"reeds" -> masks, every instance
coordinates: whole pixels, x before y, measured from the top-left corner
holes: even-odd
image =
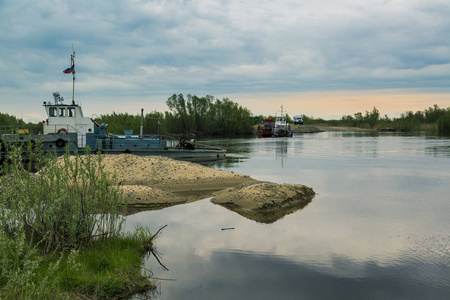
[[[122,195],[111,174],[104,171],[101,154],[93,155],[89,153],[71,156],[67,149],[64,157],[57,158],[55,153],[42,154],[39,143],[23,142],[25,143],[2,143],[2,161],[0,175],[0,299],[71,299],[74,293],[88,293],[97,298],[107,297],[125,292],[130,289],[130,277],[141,278],[140,287],[149,287],[149,282],[141,274],[139,267],[143,257],[142,248],[151,237],[148,231],[138,230],[132,235],[125,235],[122,230],[124,219],[117,210],[118,204],[122,202]],[[24,159],[33,163],[24,166]],[[145,232],[146,241],[142,241],[142,232]],[[39,169],[37,173],[29,172],[33,169]]]

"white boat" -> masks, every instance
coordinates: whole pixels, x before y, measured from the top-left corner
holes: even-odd
[[[64,98],[57,92],[53,92],[53,101],[42,102],[47,114],[47,118],[43,123],[42,133],[37,135],[21,134],[2,134],[0,140],[15,143],[29,141],[36,144],[37,140],[41,142],[43,151],[55,151],[59,155],[64,154],[67,147],[72,154],[76,151],[82,154],[88,146],[92,151],[100,151],[106,154],[132,153],[138,155],[156,155],[170,157],[175,159],[200,162],[226,159],[226,150],[220,148],[206,147],[197,148],[194,140],[186,141],[183,137],[171,147],[165,138],[160,135],[143,136],[142,120],[140,135],[135,135],[130,131],[125,131],[123,135],[107,134],[107,124],[99,124],[89,117],[84,116],[81,106],[75,103],[73,94],[71,104],[64,104]],[[73,92],[75,84],[75,67],[74,63],[75,51],[71,56],[71,67],[63,71],[73,74]],[[143,110],[141,110],[141,121],[143,117]]]

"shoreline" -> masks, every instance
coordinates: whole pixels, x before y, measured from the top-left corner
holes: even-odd
[[[376,131],[378,129],[362,128],[358,127],[340,126],[332,126],[324,124],[310,125],[292,125],[291,123],[291,127],[293,131],[293,133],[314,133],[330,131],[364,131],[368,132],[372,131]],[[257,125],[255,125],[255,134],[257,131]]]
[[[223,180],[219,182],[204,182],[200,179],[194,183],[187,183],[175,185],[165,184],[158,184],[150,186],[144,185],[124,185],[120,187],[124,194],[124,198],[127,199],[128,210],[137,211],[135,210],[157,209],[182,204],[194,202],[206,198],[210,197],[215,193],[238,185],[243,183],[256,181],[249,177],[233,180]]]
[[[292,125],[293,132],[296,133],[314,133],[318,132],[335,131],[333,132],[340,131],[375,131],[375,129],[361,128],[357,127],[339,126],[335,126],[323,125],[317,124],[319,125]]]
[[[212,196],[213,193],[224,189],[233,187],[246,182],[256,181],[249,176],[221,170],[217,170],[209,167],[194,163],[176,160],[170,158],[158,156],[139,156],[131,154],[124,154],[112,155],[102,154],[102,164],[104,171],[112,175],[116,184],[122,192],[124,201],[122,204],[126,204],[134,210],[138,208],[144,209],[152,209],[192,202]]]
[[[315,194],[313,190],[300,184],[278,184],[269,182],[257,181],[249,176],[216,169],[194,163],[176,160],[165,157],[155,156],[138,156],[131,154],[112,155],[104,154],[100,157],[103,171],[113,176],[114,183],[122,193],[122,201],[120,206],[127,205],[127,214],[145,210],[153,210],[175,205],[188,203],[211,197],[211,201],[216,204],[230,204],[246,210],[273,212],[282,209],[285,205],[305,200]],[[98,159],[91,162],[98,163]],[[65,162],[61,158],[60,163]]]

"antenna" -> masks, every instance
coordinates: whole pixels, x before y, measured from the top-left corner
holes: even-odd
[[[71,56],[71,62],[73,78],[73,86],[72,101],[72,105],[75,105],[74,99],[74,95],[75,79],[75,64],[74,60],[75,56],[75,51],[73,49],[73,45],[72,43],[72,48],[73,54]]]

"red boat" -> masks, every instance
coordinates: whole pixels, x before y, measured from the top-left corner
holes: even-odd
[[[263,125],[259,125],[258,128],[258,137],[260,138],[271,137],[273,136],[274,120],[269,118],[267,119],[265,119]]]

